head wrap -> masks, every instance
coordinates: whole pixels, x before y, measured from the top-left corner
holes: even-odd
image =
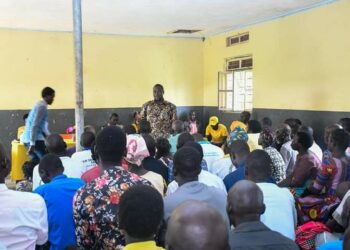
[[[241,140],[247,142],[248,140],[248,135],[244,129],[240,127],[236,127],[233,131],[231,131],[227,139],[227,145],[230,146],[234,141]]]
[[[141,135],[135,134],[129,134],[131,135],[127,135],[127,155],[125,158],[126,161],[132,164],[134,164],[138,166],[141,166],[142,160],[147,157],[150,156],[146,143],[144,139]]]

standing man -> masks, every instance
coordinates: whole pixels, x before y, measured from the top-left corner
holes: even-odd
[[[169,136],[172,122],[176,120],[176,106],[169,102],[164,100],[164,87],[160,84],[156,84],[153,88],[153,92],[154,100],[146,102],[142,107],[141,114],[142,119],[145,119],[150,122],[152,131],[151,134],[156,141],[159,138],[166,138]]]
[[[40,101],[32,108],[26,121],[25,130],[23,136],[23,141],[28,151],[29,156],[31,160],[40,160],[45,153],[45,137],[49,135],[48,124],[48,118],[47,105],[51,105],[53,103],[55,95],[55,90],[49,87],[45,87],[42,91],[41,96],[42,94],[42,100]]]

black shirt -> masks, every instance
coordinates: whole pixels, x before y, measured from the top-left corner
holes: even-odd
[[[290,239],[277,232],[271,230],[260,221],[253,222],[249,222],[243,223],[237,226],[231,233],[230,242],[231,250],[260,250],[264,249],[271,250],[299,250],[299,247]]]
[[[160,161],[152,157],[146,157],[142,162],[143,168],[149,171],[152,171],[161,175],[166,182],[168,183],[168,168]]]

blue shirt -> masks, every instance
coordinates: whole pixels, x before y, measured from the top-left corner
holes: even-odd
[[[343,241],[341,240],[337,240],[339,241],[334,241],[325,243],[321,245],[318,249],[319,250],[342,250],[343,248]]]
[[[227,191],[237,182],[245,179],[245,166],[244,162],[241,162],[238,166],[236,170],[233,172],[229,174],[225,177],[223,181],[224,181],[225,186],[227,190]]]
[[[170,152],[172,156],[173,155],[176,153],[177,149],[177,145],[178,137],[180,136],[180,132],[179,134],[173,135],[171,135],[168,139],[169,143],[171,146]]]
[[[51,182],[37,188],[34,192],[40,195],[44,198],[48,212],[49,234],[49,241],[51,245],[50,249],[53,250],[64,249],[69,245],[76,244],[75,227],[73,217],[73,198],[77,190],[85,184],[81,179],[73,178],[67,178],[67,176],[62,174],[57,176],[51,180]]]

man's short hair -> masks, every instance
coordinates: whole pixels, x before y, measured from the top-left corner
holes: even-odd
[[[91,132],[83,132],[81,135],[81,146],[85,148],[91,148],[91,146],[95,140],[95,134]]]
[[[246,160],[246,166],[245,170],[246,172],[246,176],[250,177],[251,180],[255,182],[260,181],[265,181],[271,176],[272,168],[272,162],[270,157],[266,151],[257,149],[259,150],[255,150],[249,154]]]
[[[124,192],[120,199],[118,211],[119,228],[125,230],[129,236],[138,239],[143,239],[151,237],[156,233],[158,229],[163,218],[164,208],[163,202],[163,198],[157,190],[150,186],[140,184],[131,187]]]
[[[164,138],[158,138],[156,142],[157,156],[158,157],[168,156],[170,153],[171,146],[168,140]]]
[[[156,152],[156,145],[155,141],[152,136],[148,134],[146,134],[142,135],[142,136],[146,143],[147,148],[151,157],[154,157]]]
[[[64,170],[64,168],[63,164],[61,160],[57,155],[50,153],[43,156],[44,157],[40,160],[39,167],[39,171],[41,172],[43,171],[50,174],[54,174]]]
[[[259,121],[257,120],[249,120],[248,123],[248,133],[260,133],[262,131],[262,127]]]
[[[178,138],[177,145],[177,149],[179,149],[184,146],[187,142],[194,142],[194,138],[191,134],[187,132],[184,132],[180,134]]]
[[[46,87],[43,89],[42,90],[41,94],[42,98],[43,98],[47,96],[51,96],[54,95],[55,91],[55,90],[50,87]]]
[[[159,84],[155,84],[153,88],[160,88],[164,94],[164,89],[163,85],[162,85],[158,83]]]
[[[66,151],[66,148],[67,146],[62,137],[58,134],[51,134],[46,138],[45,143],[47,149],[49,153],[60,154]]]
[[[125,153],[126,149],[126,136],[120,127],[116,126],[108,126],[103,129],[97,136],[96,141],[96,152],[101,160],[105,162],[111,162],[116,163],[120,162]]]
[[[349,134],[343,129],[335,129],[331,134],[331,140],[335,143],[337,147],[343,151],[345,151],[349,146]]]
[[[201,162],[200,153],[195,149],[191,147],[184,146],[177,151],[174,156],[174,167],[180,176],[187,178],[193,178],[198,176],[201,170]]]
[[[246,124],[250,120],[251,114],[249,111],[243,111],[242,113],[241,111],[240,117],[240,121]]]
[[[298,133],[297,131],[298,143],[300,143],[305,149],[309,149],[313,144],[313,138],[311,134],[306,132],[300,131]]]
[[[234,154],[241,156],[248,155],[250,153],[250,149],[248,143],[242,140],[237,140],[232,142],[229,148],[230,154],[232,156]]]
[[[150,122],[148,122],[148,121],[144,119],[140,121],[139,125],[140,129],[140,133],[143,134],[147,134],[151,133],[151,127]]]
[[[195,149],[199,152],[201,158],[201,162],[203,160],[204,154],[202,146],[199,143],[190,141],[188,142],[183,146],[190,147],[191,147]]]
[[[269,117],[265,117],[261,120],[262,126],[263,126],[266,127],[264,126],[272,127],[272,121]]]

